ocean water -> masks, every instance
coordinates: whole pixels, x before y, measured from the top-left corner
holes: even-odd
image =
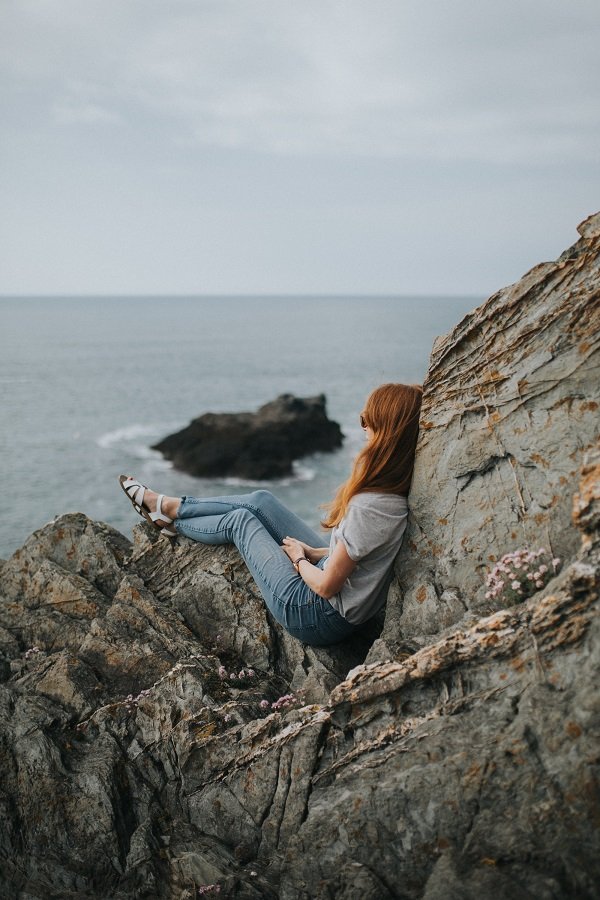
[[[472,297],[335,297],[138,297],[0,298],[0,441],[3,511],[0,521],[0,557],[7,558],[34,530],[64,512],[79,511],[109,523],[130,537],[131,527],[140,521],[121,492],[116,476],[131,472],[156,489],[168,494],[214,495],[252,490],[252,482],[198,479],[177,471],[149,446],[204,412],[253,410],[284,392],[305,396],[326,393],[328,415],[339,422],[345,435],[344,447],[331,454],[317,454],[297,462],[293,476],[265,484],[312,526],[317,528],[324,504],[344,479],[364,438],[358,419],[365,398],[374,387],[387,381],[422,382],[434,338],[445,333],[481,301]]]

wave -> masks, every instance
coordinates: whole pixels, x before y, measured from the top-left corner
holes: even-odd
[[[254,479],[246,479],[236,476],[231,476],[216,480],[220,481],[229,487],[254,487],[259,488],[268,485],[274,485],[280,487],[284,487],[301,482],[309,482],[314,480],[316,476],[316,470],[298,462],[294,461],[291,466],[293,470],[291,475],[278,478],[258,480]]]
[[[99,436],[96,440],[97,445],[104,449],[109,449],[115,446],[130,442],[145,437],[150,438],[158,433],[156,426],[152,425],[133,424],[107,432]]]
[[[96,444],[103,450],[116,450],[130,458],[141,461],[152,471],[163,471],[172,467],[171,461],[165,460],[160,452],[151,448],[150,444],[157,440],[165,433],[169,426],[162,423],[161,425],[143,424],[134,424],[109,431],[102,434],[96,438]]]
[[[293,481],[309,482],[314,480],[317,474],[317,470],[299,462],[293,462]]]

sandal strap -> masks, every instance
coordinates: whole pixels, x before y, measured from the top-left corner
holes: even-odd
[[[129,497],[132,503],[136,508],[138,512],[141,510],[146,489],[141,483],[133,479],[129,479],[123,483],[123,488]]]
[[[164,498],[164,494],[159,494],[157,500],[157,507],[155,512],[150,512],[149,514],[152,521],[155,522],[159,519],[169,524],[174,520],[162,512],[162,501]]]
[[[162,501],[165,499],[163,494],[157,495],[157,507],[154,513],[149,512],[143,505],[144,496],[147,488],[135,479],[124,476],[121,476],[119,480],[122,488],[127,495],[137,513],[159,530],[160,534],[168,538],[173,550],[175,545],[175,540],[178,536],[178,532],[173,528],[169,528],[168,525],[172,524],[173,520],[162,511]],[[166,525],[158,525],[159,520],[168,524]]]

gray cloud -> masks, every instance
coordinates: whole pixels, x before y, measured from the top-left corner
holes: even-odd
[[[164,289],[218,288],[281,289],[289,271],[289,289],[346,289],[358,281],[352,263],[334,249],[309,280],[298,261],[309,259],[316,218],[328,210],[323,238],[333,249],[338,237],[370,248],[357,289],[394,287],[402,267],[382,279],[380,246],[391,252],[382,224],[421,243],[436,219],[438,242],[448,241],[448,225],[472,241],[472,227],[459,208],[477,220],[495,209],[495,246],[514,254],[513,239],[498,230],[518,208],[524,230],[552,198],[552,216],[572,217],[599,207],[597,165],[600,146],[600,8],[595,0],[506,0],[501,4],[462,0],[150,0],[6,0],[0,7],[0,100],[5,124],[2,154],[7,217],[5,232],[13,253],[12,273],[2,291],[23,283],[64,289],[68,283],[41,254],[36,277],[23,277],[33,221],[50,240],[79,243],[88,228],[90,241],[106,245],[108,222],[135,222],[135,211],[143,210],[147,246],[166,255],[165,269],[156,270],[154,258],[147,264],[147,280],[139,275],[144,252],[132,235],[136,268],[105,245],[115,276],[105,283],[106,264],[87,247],[78,283]],[[199,250],[197,268],[164,239],[163,224],[169,219],[185,218],[186,228],[225,242],[227,262],[214,264]],[[239,243],[273,239],[273,232],[288,238],[292,261],[269,282],[265,266],[240,257]],[[372,229],[369,236],[348,222],[349,209]],[[409,286],[415,284],[418,256],[413,245],[407,265],[416,267]],[[268,220],[275,209],[289,211],[290,220]],[[87,220],[81,228],[81,197],[88,198]],[[455,278],[455,290],[471,287],[474,280]],[[237,218],[222,227],[223,210]],[[445,284],[427,277],[423,289]],[[209,281],[196,278],[201,265]],[[534,206],[523,214],[524,197]],[[181,200],[170,212],[173,195]]]
[[[471,2],[421,2],[304,0],[300,3],[265,0],[261,2],[145,3],[103,0],[11,3],[2,56],[7,70],[21,91],[42,92],[50,109],[62,111],[60,123],[118,121],[128,109],[166,121],[168,139],[280,153],[355,153],[375,155],[527,161],[534,152],[551,161],[596,158],[598,151],[600,108],[598,104],[600,21],[597,4],[543,1],[490,4]]]

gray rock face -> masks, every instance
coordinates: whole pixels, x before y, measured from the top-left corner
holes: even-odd
[[[580,303],[584,284],[597,285],[597,217],[583,224],[581,241],[547,272],[542,290],[538,269],[505,296],[528,297],[532,336],[526,335],[523,302],[488,301],[435,348],[425,394],[424,427],[412,501],[411,547],[404,547],[381,638],[376,625],[357,642],[326,649],[302,647],[272,621],[235,549],[204,547],[180,537],[174,552],[146,523],[136,527],[133,544],[109,527],[77,514],[66,515],[35,533],[0,570],[0,897],[9,900],[60,898],[192,898],[206,893],[238,898],[377,900],[400,897],[430,900],[590,900],[600,895],[600,839],[598,829],[600,506],[600,450],[581,449],[592,442],[591,411],[597,332],[574,342],[573,329],[589,327],[598,310],[597,293]],[[498,610],[482,596],[483,573],[493,559],[528,540],[535,522],[535,544],[549,544],[564,560],[560,573],[524,603]],[[498,351],[502,328],[507,342],[497,406],[475,400],[486,340]],[[493,423],[515,466],[498,452],[489,467]],[[567,268],[571,276],[549,303],[549,284]],[[567,321],[571,302],[579,312],[570,329],[554,327],[557,315]],[[503,491],[507,464],[514,473],[512,501]],[[550,361],[539,348],[548,334],[554,334]],[[522,403],[510,391],[515,371],[521,384]],[[440,490],[424,490],[427,466]],[[523,416],[536,425],[525,437]]]
[[[299,398],[289,394],[283,394],[273,401],[264,405],[255,413],[207,413],[195,419],[184,429],[163,439],[152,448],[158,450],[178,468],[193,475],[211,477],[235,476],[255,480],[275,478],[291,474],[293,461],[319,451],[331,451],[341,446],[343,437],[340,426],[326,416],[326,400],[324,395],[308,398]]]
[[[412,514],[396,566],[397,580],[393,587],[383,637],[386,647],[375,650],[383,659],[402,638],[424,639],[471,615],[490,613],[496,607],[485,600],[485,575],[499,556],[521,546],[544,547],[563,560],[573,558],[579,542],[570,524],[570,506],[585,451],[597,443],[600,402],[600,215],[596,214],[579,227],[581,239],[555,262],[538,265],[516,284],[498,292],[435,343],[425,383],[419,440],[410,499]]]

